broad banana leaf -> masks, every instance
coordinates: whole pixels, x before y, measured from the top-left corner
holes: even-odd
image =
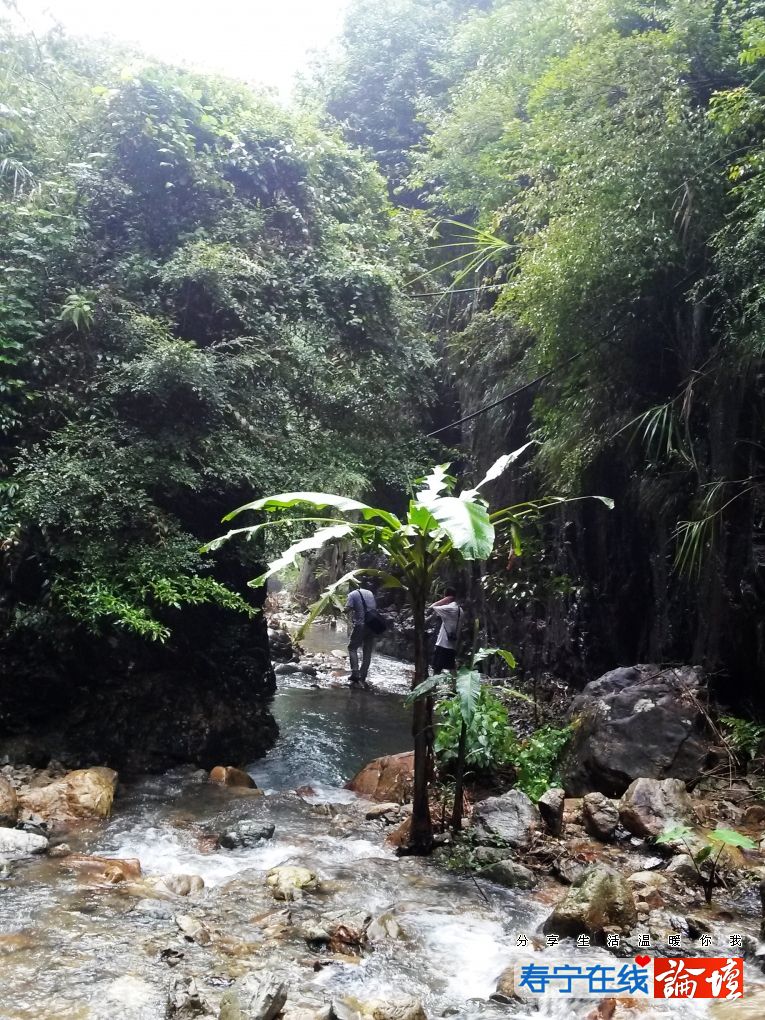
[[[462,500],[456,497],[435,497],[426,504],[430,512],[451,541],[455,549],[467,560],[487,559],[494,548],[495,531],[485,507],[477,503]]]
[[[373,507],[351,498],[335,494],[309,491],[285,493],[259,499],[246,504],[236,509],[222,519],[227,521],[247,510],[271,512],[277,510],[286,509],[302,504],[307,504],[319,509],[332,507],[341,513],[359,512],[365,520],[378,519],[382,520],[395,530],[401,528],[401,521],[393,514],[379,508]]]
[[[298,556],[303,553],[321,548],[330,542],[347,537],[355,532],[352,524],[336,524],[329,527],[320,528],[311,535],[294,543],[279,557],[270,563],[264,573],[250,582],[250,587],[260,587],[272,576],[276,574],[286,567],[295,563]]]

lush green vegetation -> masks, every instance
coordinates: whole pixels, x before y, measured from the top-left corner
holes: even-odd
[[[752,661],[764,662],[759,627],[765,596],[761,555],[763,527],[763,219],[765,176],[765,9],[759,0],[592,0],[509,0],[455,5],[444,36],[444,5],[402,0],[396,6],[396,36],[371,4],[356,3],[327,107],[345,126],[347,136],[368,146],[395,186],[401,165],[409,168],[403,200],[416,196],[434,233],[426,269],[412,290],[427,293],[433,325],[447,334],[456,385],[466,413],[548,371],[544,384],[482,416],[462,431],[462,441],[480,462],[531,432],[539,441],[535,471],[556,492],[605,491],[616,498],[619,509],[612,531],[591,548],[572,583],[592,605],[578,625],[604,642],[598,661],[650,655],[702,661],[747,680]],[[406,68],[407,93],[397,132],[386,128],[393,110],[375,99],[394,93]],[[574,602],[570,592],[550,592],[545,603]],[[369,69],[354,57],[361,34]],[[641,629],[632,623],[637,606],[645,621]],[[568,540],[548,533],[547,546]]]
[[[0,527],[4,565],[0,594],[3,627],[18,642],[57,637],[61,648],[83,628],[107,639],[126,631],[142,640],[167,638],[179,607],[204,603],[249,613],[246,580],[263,549],[246,550],[217,566],[198,551],[226,510],[246,495],[294,486],[335,485],[351,492],[402,485],[417,460],[423,387],[432,360],[420,323],[402,292],[403,246],[375,165],[308,116],[294,116],[241,85],[157,65],[125,52],[94,51],[57,35],[40,42],[5,31],[0,66],[4,87],[0,121],[0,252],[4,284],[0,308],[1,444]]]

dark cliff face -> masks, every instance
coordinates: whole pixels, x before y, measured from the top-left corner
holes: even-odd
[[[264,616],[256,614],[250,621],[215,606],[187,607],[172,620],[172,637],[165,645],[151,644],[120,635],[97,639],[83,632],[63,647],[44,637],[5,638],[0,666],[0,755],[44,766],[53,756],[71,766],[104,763],[126,772],[160,771],[179,764],[193,763],[207,768],[217,764],[243,764],[264,754],[273,744],[278,731],[267,705],[275,689]]]
[[[741,519],[722,528],[715,550],[697,579],[681,579],[672,565],[672,535],[676,520],[672,501],[647,497],[645,481],[622,465],[604,464],[592,471],[588,491],[614,497],[617,506],[611,512],[594,501],[563,507],[546,515],[545,521],[528,530],[524,557],[508,570],[505,556],[494,557],[482,605],[490,640],[514,649],[523,669],[533,674],[548,671],[580,686],[609,669],[642,661],[693,663],[705,667],[722,702],[729,705],[762,706],[761,678],[765,669],[765,557],[751,523],[752,509],[741,500]],[[519,472],[498,486],[497,499],[511,502],[538,494],[530,477]]]

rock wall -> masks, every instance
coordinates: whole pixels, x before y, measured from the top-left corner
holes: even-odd
[[[0,757],[42,766],[54,757],[71,767],[105,763],[124,772],[162,771],[176,764],[194,763],[210,768],[221,760],[243,764],[262,755],[273,745],[278,729],[267,707],[275,688],[264,616],[257,614],[250,620],[212,606],[186,607],[172,618],[172,637],[165,645],[151,644],[124,636],[97,639],[85,631],[66,647],[57,645],[55,635],[22,642],[6,636],[0,648]]]

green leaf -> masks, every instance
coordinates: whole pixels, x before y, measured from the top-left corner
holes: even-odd
[[[456,682],[456,689],[462,718],[467,726],[470,726],[474,716],[478,699],[481,689],[482,681],[481,674],[474,670],[461,670],[457,673]]]
[[[712,850],[711,846],[704,846],[694,855],[693,859],[696,864],[700,864],[710,857]]]
[[[409,704],[429,694],[434,690],[442,683],[448,682],[453,679],[452,674],[448,673],[441,673],[430,677],[421,683],[408,694],[405,700],[405,704]]]
[[[466,560],[485,559],[491,554],[494,544],[495,532],[486,509],[477,503],[467,502],[455,497],[437,497],[427,504],[430,512],[451,541],[454,547]]]
[[[422,484],[422,491],[417,493],[416,501],[425,503],[431,498],[450,491],[456,479],[448,473],[449,463],[446,463],[434,466],[430,474],[418,481]]]
[[[310,536],[293,543],[280,557],[268,564],[268,569],[261,575],[249,583],[251,587],[261,587],[266,580],[286,567],[294,564],[298,556],[306,552],[321,548],[328,543],[352,535],[354,528],[349,524],[338,524],[330,527],[320,528]]]
[[[756,845],[752,839],[734,830],[722,828],[718,828],[711,832],[709,838],[715,842],[734,847],[751,850],[756,849]]]
[[[278,510],[286,509],[302,504],[307,504],[320,510],[331,506],[341,513],[359,512],[367,520],[377,518],[382,520],[393,529],[401,528],[401,521],[393,514],[379,508],[375,508],[351,498],[329,493],[307,491],[285,493],[259,499],[243,505],[226,515],[222,520],[227,521],[247,510],[272,512]]]
[[[480,489],[485,485],[499,477],[513,463],[531,446],[536,442],[532,440],[516,450],[497,459],[487,472],[480,482],[479,481],[473,489],[463,491],[460,497],[462,499],[473,499]]]
[[[481,662],[493,655],[498,655],[504,659],[508,666],[512,669],[516,668],[517,663],[513,653],[508,650],[499,648],[482,648],[473,654],[472,663],[473,667],[477,667]]]
[[[667,828],[656,838],[656,842],[660,844],[665,844],[679,841],[685,839],[692,834],[692,830],[688,826],[682,825],[676,825]]]

